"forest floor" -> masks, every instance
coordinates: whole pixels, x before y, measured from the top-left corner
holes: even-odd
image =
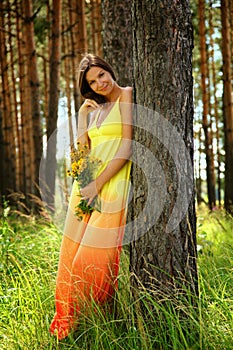
[[[199,208],[197,213],[199,296],[194,300],[190,296],[190,300],[180,298],[162,303],[155,300],[152,295],[145,293],[140,295],[140,302],[148,310],[149,320],[145,320],[138,311],[138,303],[133,302],[130,293],[128,265],[128,248],[123,250],[115,312],[109,313],[94,305],[94,311],[82,315],[77,331],[59,343],[56,338],[50,336],[48,330],[54,311],[54,292],[59,249],[62,236],[53,225],[43,220],[36,220],[32,217],[24,218],[19,218],[12,214],[7,205],[1,217],[0,230],[0,277],[1,281],[0,292],[0,346],[1,350],[47,350],[51,349],[110,350],[151,350],[182,349],[228,350],[233,349],[233,219],[222,210],[217,210],[210,212],[205,208]]]

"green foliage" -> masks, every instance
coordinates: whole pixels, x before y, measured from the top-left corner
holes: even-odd
[[[34,23],[35,37],[38,43],[45,45],[46,45],[47,39],[48,31],[50,28],[50,24],[48,20],[47,19],[47,1],[45,0],[44,1],[40,0],[34,0],[33,3],[33,8],[35,17],[34,19]]]
[[[137,301],[133,301],[130,289],[128,267],[128,255],[125,249],[122,254],[122,262],[119,279],[119,291],[113,304],[101,308],[94,304],[81,316],[78,329],[64,340],[58,343],[56,338],[50,336],[48,330],[54,311],[54,291],[59,249],[62,236],[53,225],[30,218],[17,218],[13,215],[9,216],[9,210],[7,204],[1,219],[1,276],[0,299],[1,307],[0,330],[1,350],[56,349],[118,350],[122,349],[131,350],[169,349],[176,350],[194,349],[212,350],[216,349],[227,350],[233,348],[233,298],[232,294],[233,286],[233,239],[232,234],[233,220],[222,211],[217,211],[210,213],[202,209],[198,214],[199,276],[199,283],[200,295],[194,302],[180,296],[174,300],[164,299],[163,302],[145,291],[140,294]],[[147,312],[147,318],[140,313],[139,303]]]

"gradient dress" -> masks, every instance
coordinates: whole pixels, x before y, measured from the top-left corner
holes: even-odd
[[[126,220],[127,203],[130,183],[130,175],[131,161],[127,160],[126,164],[102,187],[99,197],[101,211],[93,211],[91,215],[85,215],[82,221],[78,220],[74,213],[79,200],[79,188],[75,180],[72,190],[64,228],[64,234],[61,247],[56,286],[56,294],[55,298],[56,312],[50,327],[50,332],[61,339],[67,336],[72,328],[77,327],[80,312],[84,313],[89,301],[93,300],[98,303],[103,303],[111,299],[117,287],[117,283],[120,255]],[[122,124],[119,97],[99,128],[97,126],[98,114],[87,132],[91,142],[91,154],[102,161],[98,174],[102,172],[116,154],[122,142]]]

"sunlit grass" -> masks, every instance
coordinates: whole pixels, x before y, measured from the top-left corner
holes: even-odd
[[[170,349],[174,350],[193,349],[213,350],[217,349],[226,350],[233,349],[233,220],[223,211],[216,211],[209,213],[205,208],[198,210],[198,240],[199,256],[198,263],[200,296],[196,301],[195,306],[185,300],[178,298],[171,303],[167,299],[163,304],[146,292],[140,294],[140,304],[148,311],[148,320],[138,310],[138,301],[134,301],[130,293],[128,266],[128,255],[127,250],[123,250],[119,287],[115,302],[111,307],[111,311],[93,304],[93,311],[86,312],[81,318],[77,331],[64,340],[58,343],[56,339],[48,334],[48,330],[54,311],[54,290],[61,235],[51,224],[25,219],[17,219],[12,216],[2,219],[0,231],[1,236],[0,245],[1,262],[0,267],[1,278],[0,295],[1,310],[0,325],[0,342],[2,350],[72,349],[103,350],[113,349],[144,350]]]

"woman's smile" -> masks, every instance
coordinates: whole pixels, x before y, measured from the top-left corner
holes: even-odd
[[[110,73],[99,67],[91,67],[87,73],[86,75],[86,79],[89,85],[94,92],[102,94],[101,93],[108,91],[109,87],[112,87],[113,85],[113,80]]]

